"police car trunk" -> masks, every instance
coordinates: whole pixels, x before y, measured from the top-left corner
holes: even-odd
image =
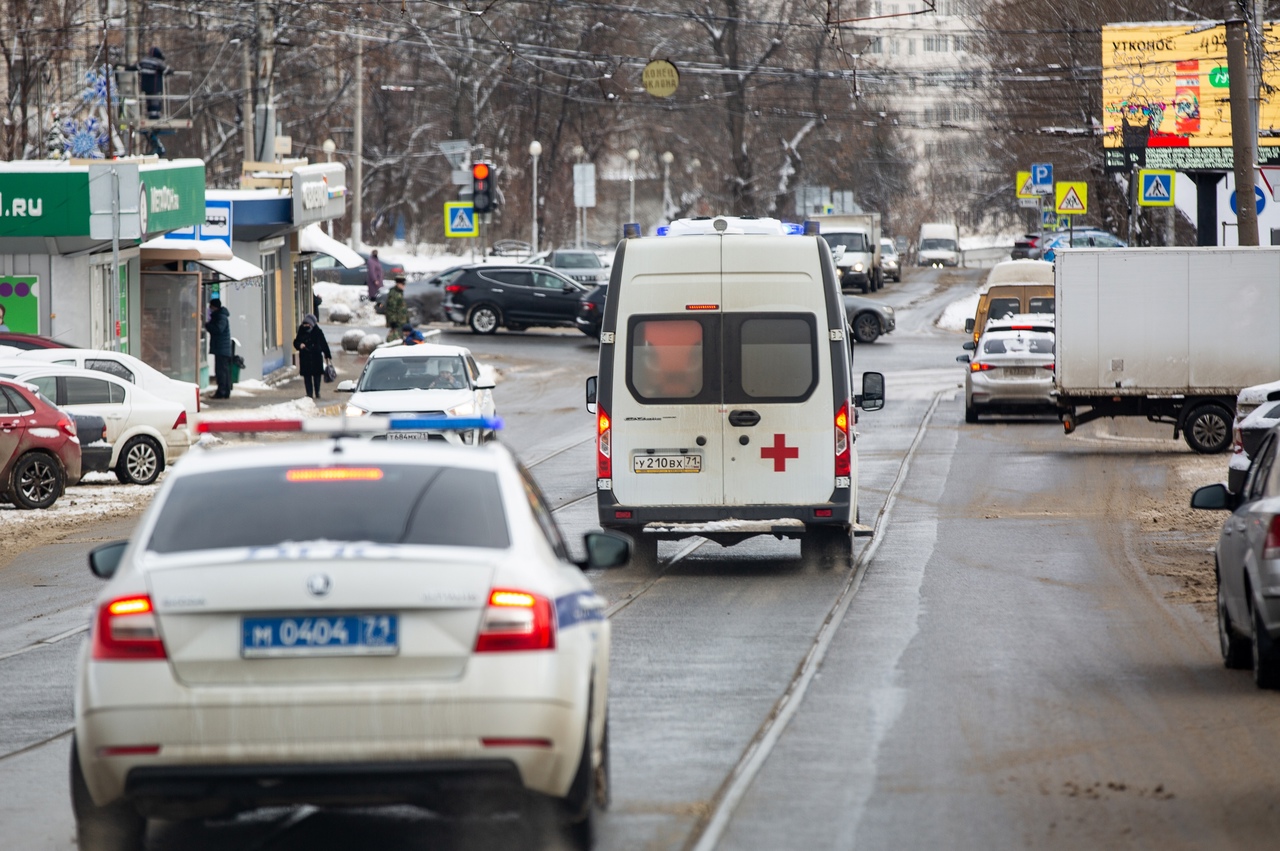
[[[856,511],[856,456],[852,444],[851,364],[839,287],[827,247],[819,237],[714,233],[625,240],[618,249],[603,326],[598,393],[597,493],[600,523],[649,538],[670,540],[697,534],[727,545],[760,534],[800,538],[809,526],[850,527]]]

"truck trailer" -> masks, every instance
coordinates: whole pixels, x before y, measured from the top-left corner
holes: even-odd
[[[1229,448],[1237,393],[1244,387],[1280,379],[1280,249],[1249,247],[1063,249],[1055,262],[1056,316],[1055,396],[1066,434],[1088,421],[1104,417],[1133,416],[1171,425],[1196,453],[1219,453]]]

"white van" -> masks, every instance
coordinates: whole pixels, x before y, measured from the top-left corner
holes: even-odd
[[[924,223],[920,227],[917,255],[918,266],[949,267],[958,267],[961,263],[961,256],[958,243],[958,228],[953,223]]]
[[[674,222],[665,236],[639,239],[638,228],[629,225],[616,252],[602,326],[599,375],[587,381],[588,408],[597,414],[597,503],[602,526],[631,533],[639,560],[655,561],[657,542],[698,535],[728,546],[760,534],[800,539],[806,558],[848,561],[852,533],[870,533],[857,525],[856,405],[870,411],[883,407],[883,375],[864,372],[861,396],[853,396],[852,352],[841,294],[829,248],[810,222],[801,236],[774,219],[703,218]]]

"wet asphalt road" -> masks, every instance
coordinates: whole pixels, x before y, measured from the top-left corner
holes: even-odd
[[[1140,452],[1064,439],[1053,421],[964,425],[955,359],[962,336],[932,329],[932,320],[966,285],[940,290],[929,270],[887,288],[881,297],[900,307],[898,331],[855,354],[857,367],[886,373],[888,406],[861,419],[859,444],[862,521],[881,524],[879,538],[859,543],[857,569],[821,570],[800,561],[798,544],[757,538],[733,548],[663,543],[659,571],[619,570],[592,577],[610,603],[615,635],[610,702],[614,805],[601,823],[600,849],[744,848],[1262,848],[1276,845],[1280,754],[1276,695],[1256,692],[1248,678],[1220,667],[1212,627],[1193,610],[1164,601],[1165,588],[1140,568],[1140,544],[1119,517],[1138,494],[1162,483],[1163,469]],[[0,568],[0,849],[74,848],[66,774],[72,672],[80,634],[3,658],[84,623],[96,585],[82,564],[92,543],[127,533],[129,523],[116,520]],[[447,333],[503,372],[497,396],[509,444],[538,477],[570,539],[594,525],[592,419],[583,409],[582,380],[594,371],[595,344],[573,331],[487,337]],[[446,820],[400,808],[367,812],[271,811],[223,824],[152,826],[153,849],[533,848],[555,843],[511,819]]]

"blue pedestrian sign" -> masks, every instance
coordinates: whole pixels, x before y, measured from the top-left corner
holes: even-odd
[[[479,228],[472,202],[444,202],[444,214],[445,236],[449,238],[474,237],[479,236]]]
[[[1033,163],[1031,167],[1031,180],[1033,191],[1039,194],[1048,194],[1054,191],[1053,165],[1049,163]]]
[[[1140,170],[1139,175],[1139,206],[1162,206],[1169,207],[1174,205],[1174,184],[1175,172],[1170,170]]]
[[[1261,188],[1254,186],[1255,195],[1256,211],[1260,216],[1266,205],[1266,198]],[[1238,216],[1237,199],[1237,193],[1233,191],[1230,197],[1230,208],[1233,214]]]

